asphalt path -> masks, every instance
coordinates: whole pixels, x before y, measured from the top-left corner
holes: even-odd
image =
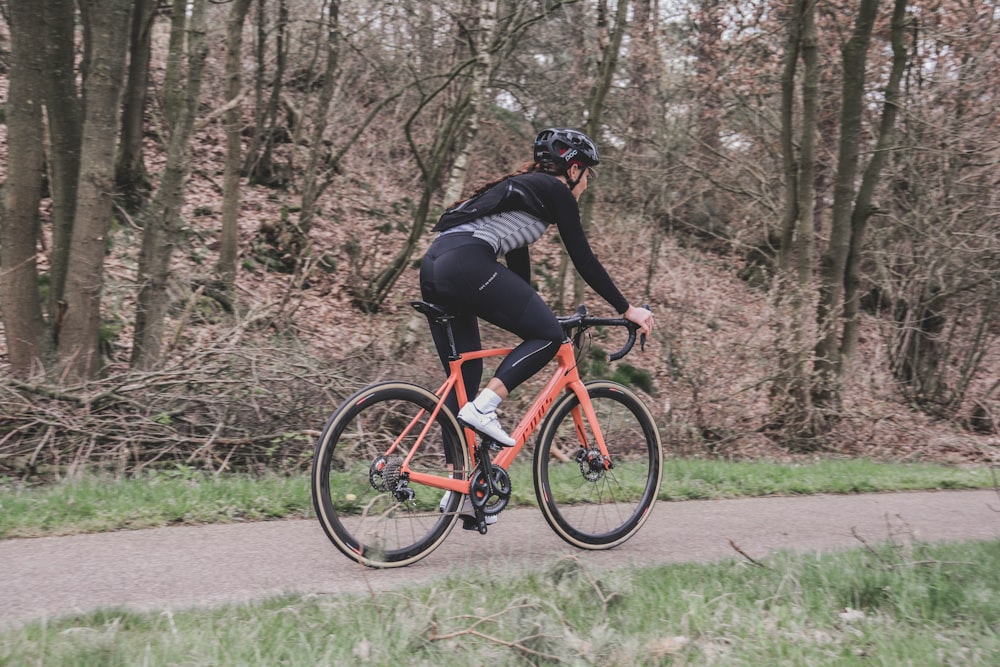
[[[61,537],[0,540],[0,627],[105,608],[158,611],[246,602],[287,593],[322,594],[366,594],[431,583],[461,569],[503,574],[543,567],[569,554],[591,567],[625,567],[728,559],[760,559],[777,550],[801,552],[829,551],[885,543],[991,540],[1000,538],[1000,495],[992,490],[896,493],[834,496],[830,495],[658,503],[646,525],[632,540],[611,551],[581,551],[559,540],[536,509],[505,510],[486,535],[457,528],[439,549],[420,562],[402,569],[370,570],[351,562],[335,549],[314,520],[174,527]]]

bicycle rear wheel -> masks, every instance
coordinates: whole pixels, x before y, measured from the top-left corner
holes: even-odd
[[[586,418],[576,395],[570,392],[554,406],[541,431],[534,458],[536,496],[544,517],[556,534],[569,543],[584,549],[609,549],[622,543],[635,534],[646,520],[656,499],[662,475],[662,450],[659,435],[651,415],[641,400],[624,386],[609,381],[597,381],[586,384],[611,460],[608,468],[598,449],[592,426]]]
[[[399,470],[404,459],[416,445],[417,450],[409,464],[412,471],[462,479],[468,469],[466,451],[458,424],[451,412],[443,405],[433,422],[427,424],[439,398],[424,388],[404,382],[386,382],[369,386],[346,400],[331,417],[322,432],[315,449],[312,476],[313,505],[324,531],[336,547],[351,559],[372,567],[396,567],[408,565],[426,556],[444,541],[458,520],[458,507],[464,496],[417,484],[410,486],[408,477]],[[427,433],[417,447],[420,433],[429,426]]]

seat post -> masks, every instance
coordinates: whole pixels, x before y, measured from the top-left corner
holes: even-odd
[[[454,316],[450,314],[440,306],[423,301],[412,301],[411,306],[426,316],[431,326],[442,326],[445,330],[447,337],[449,348],[449,361],[455,361],[461,357],[457,351],[451,321]]]
[[[437,318],[437,323],[445,328],[447,336],[449,348],[449,361],[455,361],[459,359],[461,355],[458,354],[455,341],[451,322],[454,317],[450,315],[445,315]]]

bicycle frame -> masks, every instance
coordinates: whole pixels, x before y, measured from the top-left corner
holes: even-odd
[[[571,391],[579,398],[580,406],[573,411],[575,425],[582,445],[587,447],[583,416],[590,423],[597,446],[607,463],[611,460],[586,388],[579,374],[572,341],[566,340],[561,345],[556,356],[557,365],[553,373],[511,435],[515,442],[513,446],[503,448],[492,461],[493,465],[507,469],[523,448],[530,436],[542,421],[551,406],[566,390]],[[475,360],[509,355],[513,347],[487,349],[463,353],[449,362],[449,376],[435,393],[440,399],[427,425],[402,463],[402,471],[408,475],[411,482],[466,494],[470,491],[469,479],[460,480],[411,470],[409,464],[444,402],[444,398],[454,389],[457,394],[459,406],[463,405],[469,400],[462,380],[461,368],[464,363]],[[473,429],[463,428],[470,461],[474,463],[476,434]],[[422,415],[418,415],[388,451],[392,452]]]

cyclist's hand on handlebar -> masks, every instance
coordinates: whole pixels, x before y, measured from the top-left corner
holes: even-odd
[[[634,323],[638,326],[638,333],[641,335],[647,335],[651,333],[654,324],[652,312],[646,308],[634,306],[630,305],[623,316],[628,320]]]

